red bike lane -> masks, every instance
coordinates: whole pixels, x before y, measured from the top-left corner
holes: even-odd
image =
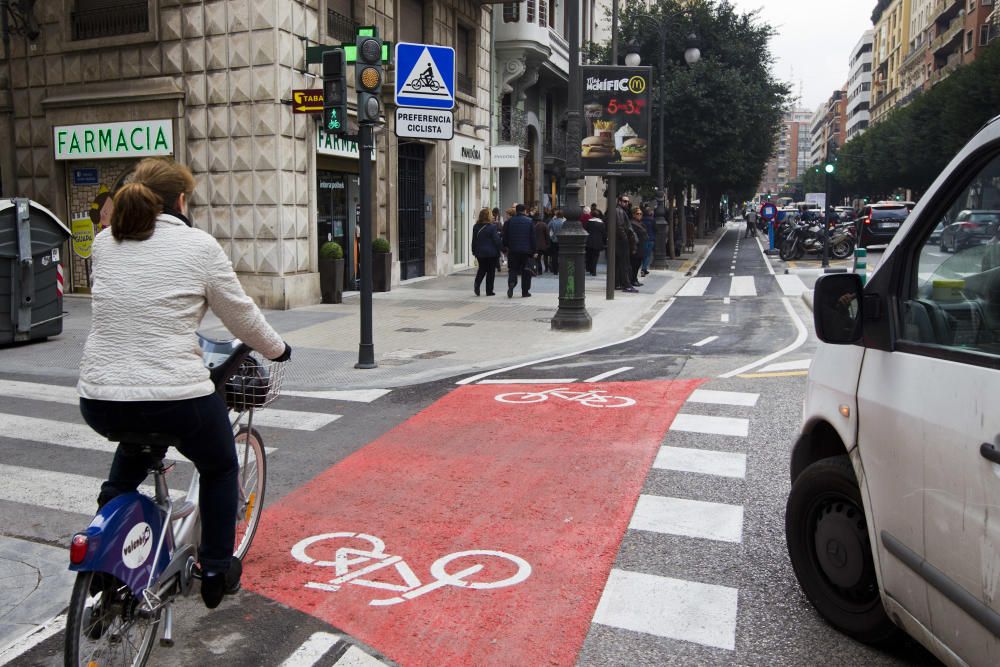
[[[244,573],[245,588],[321,619],[405,665],[476,664],[574,664],[646,476],[666,432],[682,404],[702,380],[559,385],[569,392],[600,391],[634,400],[634,405],[599,407],[549,394],[536,402],[516,402],[521,391],[536,394],[554,386],[478,385],[460,387],[266,509]]]

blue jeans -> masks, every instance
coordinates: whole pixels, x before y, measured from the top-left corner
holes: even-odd
[[[653,257],[654,245],[654,241],[650,240],[644,241],[643,255],[641,267],[643,272],[648,272],[651,261]]]
[[[165,401],[112,401],[80,399],[81,414],[88,425],[103,436],[113,432],[157,433],[172,435],[181,439],[180,452],[194,463],[200,475],[199,505],[202,522],[202,538],[198,560],[207,571],[223,572],[229,568],[234,547],[238,492],[238,464],[233,433],[225,403],[217,393],[206,396],[192,399]],[[119,445],[112,463],[108,479],[102,486],[98,502],[102,505],[119,494],[135,491],[147,476],[149,462],[146,457],[131,455]]]

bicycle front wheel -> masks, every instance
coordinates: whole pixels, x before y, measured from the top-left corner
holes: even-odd
[[[68,612],[64,648],[64,666],[71,667],[98,665],[113,667],[123,666],[140,667],[146,664],[158,633],[161,611],[147,612],[141,608],[142,602],[134,596],[128,587],[111,575],[88,572],[79,572],[75,582]],[[93,583],[98,575],[103,585]]]
[[[266,458],[261,436],[256,429],[247,429],[244,425],[235,436],[239,469],[239,491],[236,522],[236,534],[234,556],[242,561],[246,555],[256,532],[262,511],[266,484]]]

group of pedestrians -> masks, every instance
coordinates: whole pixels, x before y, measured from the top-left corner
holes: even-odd
[[[487,296],[494,296],[495,277],[505,256],[508,268],[507,295],[511,299],[519,283],[522,298],[530,297],[532,278],[544,272],[559,273],[559,235],[566,220],[561,209],[555,209],[547,220],[532,217],[536,211],[521,203],[506,211],[506,219],[501,222],[499,209],[482,208],[472,231],[472,251],[479,264],[473,286],[475,295],[479,297],[485,279]],[[642,284],[639,279],[648,275],[655,239],[655,225],[651,207],[632,207],[630,198],[624,195],[619,198],[614,212],[616,223],[615,253],[620,260],[616,266],[616,289],[635,293]],[[580,222],[588,235],[585,245],[585,268],[589,275],[596,276],[599,254],[609,246],[604,213],[592,204],[580,215]]]

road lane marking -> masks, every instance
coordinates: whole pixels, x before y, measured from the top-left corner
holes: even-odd
[[[594,622],[607,626],[734,651],[738,604],[738,589],[616,569],[612,570],[594,616]]]
[[[677,297],[694,297],[703,296],[712,279],[711,277],[691,277],[688,281],[676,294]]]
[[[762,242],[760,238],[755,238],[758,248],[764,260],[765,265],[771,275],[774,276],[776,275],[772,265],[766,252],[763,246]],[[768,237],[768,245],[770,244],[770,240]]]
[[[759,395],[758,393],[737,392],[713,390],[696,389],[686,401],[691,402],[717,404],[752,407],[756,405]]]
[[[745,437],[749,434],[749,419],[678,413],[671,425],[670,430],[688,432]]]
[[[633,369],[635,367],[628,366],[624,366],[619,368],[605,372],[584,380],[582,382],[598,382],[614,375]]]
[[[287,390],[282,388],[280,394],[286,396],[331,400],[369,403],[391,392],[391,389],[370,389],[348,390]]]
[[[50,637],[64,630],[66,626],[67,614],[60,614],[47,622],[30,630],[20,638],[0,649],[0,665],[4,665],[27,652]]]
[[[725,305],[729,305],[731,304],[731,300],[730,297],[724,297],[723,300],[723,304]]]
[[[322,632],[316,632],[309,637],[291,656],[281,663],[281,667],[312,667],[334,646],[340,641],[340,635]]]
[[[694,347],[701,347],[719,338],[719,336],[710,336],[698,342],[693,344]]]
[[[772,364],[760,369],[760,372],[772,372],[798,370],[805,370],[809,368],[811,364],[811,359],[804,359],[802,360],[797,360]]]
[[[793,351],[803,345],[806,341],[808,337],[808,333],[804,325],[799,317],[795,312],[788,298],[783,296],[781,300],[797,331],[797,337],[792,343],[784,348],[744,366],[720,375],[721,378],[728,378],[745,373]]]
[[[748,379],[761,378],[786,377],[799,376],[807,376],[809,371],[790,371],[786,372],[758,373],[741,374],[735,377]]]
[[[742,542],[743,506],[686,499],[648,495],[640,495],[629,526],[630,529],[735,543]]]
[[[774,275],[785,296],[799,296],[808,289],[799,276],[795,274],[790,274],[786,275]]]
[[[723,323],[728,323],[730,320],[730,314],[726,313],[724,313],[720,315],[720,321]]]
[[[259,426],[306,431],[315,431],[341,418],[340,414],[297,411],[268,408],[259,412],[254,411],[253,424]]]
[[[739,296],[757,296],[754,280],[754,276],[737,276],[732,279],[729,294],[730,297]]]
[[[516,384],[566,384],[575,383],[577,379],[558,378],[546,379],[548,378],[523,379],[513,379],[483,379],[476,384],[489,385]]]
[[[707,474],[733,478],[744,478],[746,469],[746,455],[741,453],[662,446],[652,466],[658,469]]]
[[[355,646],[351,646],[338,661],[334,663],[334,667],[369,667],[384,666],[385,663],[365,653]]]

